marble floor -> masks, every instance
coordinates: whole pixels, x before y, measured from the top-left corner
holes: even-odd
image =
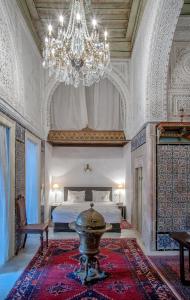
[[[32,235],[28,237],[25,249],[21,250],[18,255],[13,258],[2,267],[0,269],[0,300],[4,300],[11,289],[14,285],[15,282],[19,277],[34,255],[37,250],[39,246],[39,240],[38,236]],[[143,244],[139,238],[136,230],[122,230],[121,234],[117,233],[108,233],[104,234],[104,237],[116,238],[121,237],[121,238],[126,237],[130,238],[131,237],[136,238],[143,251],[147,254],[144,248]],[[49,232],[49,239],[63,239],[76,238],[78,237],[76,233],[54,233],[52,227],[50,227]]]

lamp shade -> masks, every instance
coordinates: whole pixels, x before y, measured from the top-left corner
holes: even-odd
[[[59,189],[59,185],[55,183],[54,185],[53,183],[53,189]]]
[[[119,189],[123,189],[124,188],[124,184],[118,184],[117,188]]]

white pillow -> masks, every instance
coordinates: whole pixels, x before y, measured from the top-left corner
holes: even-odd
[[[74,191],[68,190],[68,194],[67,201],[71,203],[81,203],[85,201],[85,191]]]
[[[110,191],[100,191],[92,190],[93,201],[96,202],[110,202]]]

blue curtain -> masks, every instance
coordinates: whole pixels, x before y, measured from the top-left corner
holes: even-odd
[[[10,220],[10,161],[9,140],[10,132],[9,128],[6,127],[2,125],[0,125],[0,236],[1,240],[0,253],[0,265],[2,265],[7,261],[9,257],[10,237],[10,226],[9,228]]]
[[[27,220],[28,224],[32,224],[40,222],[39,221],[39,177],[38,156],[38,145],[34,143],[30,140],[28,139],[26,142],[26,210]]]

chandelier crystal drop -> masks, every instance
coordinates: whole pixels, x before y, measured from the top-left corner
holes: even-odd
[[[108,34],[106,30],[104,33],[104,39],[101,41],[96,19],[92,19],[92,27],[91,34],[89,34],[86,22],[85,12],[83,0],[73,0],[72,2],[71,13],[67,29],[64,24],[64,18],[61,14],[59,18],[59,24],[56,31],[57,31],[55,36],[54,30],[51,24],[48,25],[48,34],[45,39],[45,43],[43,51],[43,66],[48,69],[50,76],[54,75],[59,82],[64,82],[68,85],[73,85],[77,87],[81,84],[85,86],[89,86],[98,81],[103,77],[105,73],[110,71],[110,55],[109,44],[107,41]]]

